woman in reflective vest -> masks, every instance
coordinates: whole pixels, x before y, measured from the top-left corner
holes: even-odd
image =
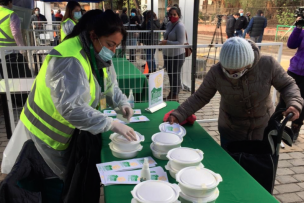
[[[78,21],[81,17],[82,16],[81,11],[81,7],[79,3],[75,1],[69,1],[66,7],[65,15],[64,16],[61,23],[60,36],[61,34],[61,43],[67,35],[71,33],[74,27]]]
[[[26,104],[21,114],[20,118],[25,127],[28,137],[34,141],[36,147],[48,165],[59,178],[64,179],[66,174],[66,161],[69,157],[68,152],[70,142],[76,129],[100,136],[100,133],[105,132],[110,130],[124,136],[129,140],[136,140],[136,136],[133,129],[112,119],[101,113],[106,103],[113,108],[119,108],[122,112],[125,118],[129,119],[133,116],[133,111],[125,96],[117,85],[116,74],[111,59],[115,52],[117,46],[121,44],[124,51],[126,36],[126,32],[120,19],[110,10],[104,12],[100,10],[94,10],[88,12],[79,22],[73,30],[60,45],[56,46],[47,56],[37,77],[34,83]]]

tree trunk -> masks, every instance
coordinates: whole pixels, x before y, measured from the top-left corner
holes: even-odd
[[[133,0],[137,10],[138,8],[139,10],[139,1],[137,0]]]

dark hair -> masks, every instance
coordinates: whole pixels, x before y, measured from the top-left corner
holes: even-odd
[[[258,16],[262,16],[260,15],[265,13],[261,10],[258,10],[257,13]]]
[[[127,9],[126,7],[123,7],[122,12],[125,13],[126,13]]]
[[[136,13],[137,16],[137,11],[134,7],[132,10],[131,8],[131,13],[134,12],[132,13]]]
[[[177,4],[174,4],[174,6],[170,8],[169,13],[169,15],[171,11],[174,10],[178,13],[177,14],[179,17],[180,19],[182,17],[180,8],[179,8]]]
[[[151,19],[152,11],[148,10],[150,11],[147,11],[145,18],[145,21],[149,21]],[[153,19],[157,18],[156,17],[156,15],[154,11],[153,13]]]
[[[13,1],[12,0],[0,0],[0,5],[6,6],[10,4],[8,3]]]
[[[107,10],[104,12],[101,10],[97,9],[95,10],[91,10],[85,13],[79,21],[74,27],[72,32],[68,35],[66,36],[64,40],[66,40],[77,36],[84,31],[86,32],[86,35],[89,40],[90,38],[90,33],[92,30],[96,34],[98,38],[104,36],[109,36],[117,32],[121,33],[123,37],[121,44],[123,53],[124,53],[126,44],[127,32],[126,32],[122,22],[118,15],[117,15],[111,10]]]
[[[240,13],[237,12],[232,15],[240,16]]]
[[[73,20],[75,22],[78,20],[74,19],[73,12],[73,11],[76,7],[80,7],[81,8],[80,4],[78,2],[74,1],[69,1],[66,7],[66,9],[64,17],[62,18],[62,22],[69,18]]]

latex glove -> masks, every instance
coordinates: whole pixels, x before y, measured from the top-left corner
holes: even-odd
[[[294,115],[291,119],[291,121],[293,121],[299,118],[300,113],[299,112],[295,107],[291,106],[284,112],[283,111],[283,115],[286,116],[290,113],[293,113]]]
[[[168,121],[171,125],[175,123],[179,123],[178,119],[174,116],[172,115],[170,115],[168,119]]]
[[[124,136],[124,137],[130,141],[136,141],[137,139],[136,140],[136,135],[133,129],[133,128],[130,127],[126,125],[116,121],[114,121],[113,120],[112,125],[110,130]]]
[[[127,119],[129,122],[131,118],[134,114],[134,111],[133,110],[130,106],[126,105],[127,106],[122,106],[121,109],[123,117]]]

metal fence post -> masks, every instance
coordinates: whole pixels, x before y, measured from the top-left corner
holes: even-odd
[[[196,67],[197,43],[198,25],[199,6],[199,0],[195,0],[194,3],[194,7],[193,24],[193,35],[192,52],[192,62],[191,79],[191,93],[192,95],[195,91],[195,85]]]

